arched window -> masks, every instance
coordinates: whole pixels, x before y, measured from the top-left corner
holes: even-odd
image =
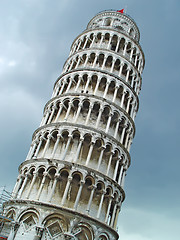
[[[93,237],[93,233],[92,229],[88,226],[84,224],[81,223],[77,225],[73,230],[73,232],[72,230],[74,236],[79,240],[91,240],[95,239]]]

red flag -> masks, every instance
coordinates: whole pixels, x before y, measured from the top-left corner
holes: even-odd
[[[124,9],[120,9],[122,10],[118,10],[117,12],[124,13]]]

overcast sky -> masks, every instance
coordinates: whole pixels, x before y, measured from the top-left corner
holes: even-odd
[[[136,119],[136,135],[131,150],[132,163],[127,173],[125,186],[126,198],[121,210],[118,226],[121,240],[162,240],[179,239],[180,217],[180,161],[179,157],[180,143],[180,133],[178,123],[180,123],[179,99],[180,85],[179,71],[180,67],[180,50],[179,46],[180,38],[180,0],[93,0],[89,1],[83,0],[0,0],[0,128],[1,132],[0,143],[0,187],[6,185],[7,189],[12,190],[17,177],[19,164],[24,161],[30,146],[33,132],[39,126],[42,116],[43,107],[51,96],[54,82],[61,73],[63,64],[69,53],[70,47],[75,37],[85,29],[90,19],[100,11],[108,9],[121,9],[126,7],[128,14],[136,21],[141,33],[140,43],[145,54],[146,61],[140,98],[140,107]]]

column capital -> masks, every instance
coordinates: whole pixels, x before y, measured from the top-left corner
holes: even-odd
[[[82,179],[79,183],[79,185],[81,185],[85,184],[85,181],[83,180]]]
[[[99,112],[102,112],[104,108],[104,105],[101,105],[99,109]]]
[[[44,230],[44,228],[40,226],[36,226],[36,233],[38,237],[41,237]]]
[[[49,133],[47,136],[47,139],[51,139],[52,137],[51,133],[50,135]]]
[[[101,150],[105,150],[106,148],[105,144],[104,146],[103,144],[101,147]]]
[[[92,184],[92,185],[88,187],[88,189],[92,190],[96,188],[96,185]]]
[[[34,171],[33,174],[33,176],[38,176],[38,171]]]
[[[25,172],[25,177],[26,177],[30,179],[32,176],[28,171],[26,174]]]
[[[74,135],[70,134],[69,133],[68,138],[72,138],[73,136]]]
[[[18,179],[22,178],[23,180],[25,177],[25,175],[24,174],[20,174],[18,177]]]
[[[57,105],[55,103],[52,107],[53,110],[57,109]]]
[[[43,177],[49,177],[50,176],[48,172],[43,172]]]
[[[54,177],[56,179],[60,179],[60,173],[56,173]]]
[[[106,192],[103,188],[101,191],[100,189],[100,193],[103,195],[105,195]]]
[[[84,137],[80,137],[79,141],[82,142],[84,141]]]
[[[73,178],[72,176],[68,176],[68,181],[70,181],[71,182]]]
[[[57,138],[62,138],[62,136],[59,132],[57,135]]]

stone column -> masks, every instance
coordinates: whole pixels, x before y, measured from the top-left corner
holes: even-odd
[[[126,108],[126,112],[128,113],[129,111],[130,102],[132,98],[131,97],[130,95],[128,98],[128,100]]]
[[[101,46],[103,41],[104,35],[104,34],[101,35],[101,39],[99,45],[100,46]]]
[[[97,54],[96,54],[92,67],[94,68],[95,67],[98,56]]]
[[[80,152],[81,150],[82,144],[84,139],[82,138],[80,138],[79,143],[75,157],[73,162],[76,163],[79,157]]]
[[[120,107],[123,108],[124,100],[126,92],[124,89],[123,94],[121,100]]]
[[[78,108],[76,114],[74,118],[74,122],[75,124],[78,118],[83,104],[81,103],[83,102],[79,102]]]
[[[40,197],[42,191],[46,180],[46,177],[50,175],[46,172],[44,172],[43,175],[42,181],[40,186],[39,189],[36,200],[38,201]]]
[[[71,109],[72,103],[70,100],[68,107],[64,120],[65,121],[66,121],[69,115]]]
[[[115,216],[116,214],[117,202],[115,202],[115,203],[112,216],[110,226],[111,227],[115,226],[114,225]]]
[[[121,144],[123,144],[123,143],[125,132],[127,125],[124,124],[124,125],[121,136],[120,141]]]
[[[93,108],[93,104],[94,103],[90,102],[89,110],[87,115],[85,124],[86,126],[89,122],[89,117],[90,119],[91,112]]]
[[[120,38],[118,38],[118,39],[115,51],[116,53],[118,51],[120,40]]]
[[[93,35],[93,39],[91,43],[90,47],[92,47],[96,38],[95,32]]]
[[[12,198],[16,198],[18,194],[18,192],[23,180],[25,179],[25,176],[23,175],[19,175],[18,178],[17,186],[15,188],[14,193],[14,197]]]
[[[81,38],[78,44],[76,52],[77,51],[78,51],[82,42],[82,40]]]
[[[58,109],[57,115],[55,119],[55,122],[57,122],[63,108],[63,103],[60,103],[59,106],[59,111]]]
[[[110,49],[110,46],[113,35],[110,35],[108,44],[107,49]]]
[[[130,138],[128,145],[127,150],[130,151],[130,149],[132,142],[132,138]]]
[[[30,158],[31,154],[31,152],[35,149],[36,145],[37,144],[33,142],[30,147],[29,151],[27,155],[26,160]]]
[[[34,240],[41,240],[44,229],[44,228],[37,226],[36,227],[36,233],[33,239]]]
[[[99,218],[100,216],[101,211],[104,198],[104,196],[106,192],[103,190],[102,190],[101,194],[102,192],[101,197],[98,210],[97,215],[96,217]]]
[[[77,88],[78,89],[82,79],[82,76],[79,76],[79,77],[75,90],[75,92],[77,92]]]
[[[117,123],[116,124],[114,135],[114,138],[118,137],[117,136],[120,123],[121,119],[118,119]]]
[[[53,109],[48,120],[47,124],[50,124],[54,115],[54,113],[57,108],[56,106],[53,106]]]
[[[23,192],[30,177],[30,175],[31,174],[27,173],[25,174],[25,178],[20,190],[18,198],[21,198]]]
[[[116,60],[117,59],[113,59],[112,64],[110,71],[112,74],[113,71]]]
[[[60,89],[59,95],[61,95],[65,86],[66,82],[66,80],[64,80],[62,86],[61,87],[61,91]]]
[[[133,116],[133,114],[135,105],[135,101],[134,100],[131,104],[132,106],[131,110],[129,116],[130,114],[131,119]]]
[[[76,65],[76,68],[78,68],[81,61],[82,60],[80,55],[77,57],[79,57]]]
[[[111,82],[107,81],[105,89],[103,96],[103,98],[107,98],[106,97],[110,83]]]
[[[74,209],[76,210],[78,205],[81,194],[83,186],[85,182],[86,181],[80,181],[80,184],[78,192],[76,198],[74,205]]]
[[[64,205],[64,203],[67,197],[68,191],[70,186],[71,180],[72,182],[72,177],[68,177],[68,179],[65,190],[63,196],[61,203],[61,205]]]
[[[85,166],[88,166],[92,153],[94,147],[94,143],[96,143],[92,141],[90,144],[90,146],[88,154],[86,161]]]
[[[108,176],[111,165],[112,160],[113,152],[111,152],[109,158],[108,165],[106,173],[107,177]]]
[[[132,61],[133,51],[134,53],[134,47],[132,47],[131,50],[130,57],[130,61]]]
[[[57,183],[60,177],[60,174],[55,174],[54,179],[53,186],[50,193],[48,198],[48,202],[51,202],[52,200],[52,198],[54,194]]]
[[[8,237],[8,240],[14,240],[17,232],[20,225],[19,222],[13,222],[10,224],[12,224],[10,233]]]
[[[65,93],[67,93],[71,87],[73,80],[72,76],[71,78],[70,76],[70,80],[67,88]]]
[[[104,69],[104,68],[107,58],[107,56],[104,56],[104,58],[103,63],[101,68],[102,68],[103,71]]]
[[[99,110],[99,113],[97,118],[95,127],[98,128],[98,127],[101,117],[103,110],[103,106],[101,106]]]
[[[103,155],[105,148],[105,146],[102,146],[101,149],[100,155],[98,161],[97,172],[99,170],[102,160]]]
[[[72,137],[72,135],[70,135],[69,134],[68,139],[65,150],[64,149],[64,153],[62,158],[63,162],[65,158],[70,144]]]
[[[95,189],[95,185],[92,185],[91,188],[91,192],[90,197],[88,203],[87,209],[86,210],[88,213],[89,216],[89,213],[92,201]]]
[[[87,44],[88,38],[88,37],[87,35],[86,38],[83,48],[84,50],[86,45]]]
[[[42,156],[44,159],[44,156],[46,152],[47,148],[48,148],[52,137],[50,134],[48,134],[47,139],[43,152]]]
[[[29,188],[28,191],[26,198],[29,199],[29,196],[31,192],[32,188],[34,185],[36,179],[38,175],[38,174],[39,173],[35,172],[34,171],[31,183]]]
[[[128,142],[129,138],[129,135],[131,131],[129,128],[127,131],[127,134],[124,146],[125,146],[126,149],[127,147]]]
[[[121,180],[124,167],[124,164],[122,163],[120,171],[118,180],[118,184],[121,185]]]
[[[130,68],[128,68],[127,71],[127,73],[125,81],[128,82],[130,72]]]
[[[88,87],[91,79],[91,76],[88,76],[87,79],[86,86],[85,84],[84,92],[86,93]]]
[[[57,139],[55,144],[54,147],[52,154],[52,155],[51,159],[52,157],[53,159],[56,152],[58,146],[61,138],[62,138],[61,134],[57,134]]]
[[[119,87],[120,86],[116,85],[115,88],[112,102],[115,102],[117,95],[117,94]]]
[[[120,158],[119,157],[116,161],[116,164],[113,176],[113,180],[116,181],[116,177],[118,172],[119,162],[120,164]]]
[[[96,93],[98,89],[100,82],[101,79],[98,77],[95,89],[93,94],[96,95]]]
[[[107,125],[105,131],[107,134],[109,130],[112,117],[112,115],[113,115],[110,111],[108,121],[107,120]]]
[[[134,83],[136,75],[134,73],[132,76],[131,87],[133,88]]]
[[[86,54],[86,59],[84,64],[83,67],[87,67],[86,66],[88,62],[88,60],[90,56],[89,54]]]
[[[108,223],[108,219],[111,207],[111,205],[113,198],[112,196],[109,196],[109,200],[108,207],[106,214],[105,221],[106,225]]]
[[[120,64],[119,77],[121,77],[122,71],[124,64],[122,61]]]
[[[33,157],[33,158],[37,158],[37,156],[39,153],[40,148],[42,144],[42,142],[44,138],[43,138],[41,135],[40,140],[38,144],[37,148]]]
[[[123,188],[124,186],[125,179],[126,173],[125,169],[122,175],[122,178],[120,186]]]
[[[125,44],[123,52],[123,56],[124,55],[126,54],[127,46],[128,45],[126,41]]]

